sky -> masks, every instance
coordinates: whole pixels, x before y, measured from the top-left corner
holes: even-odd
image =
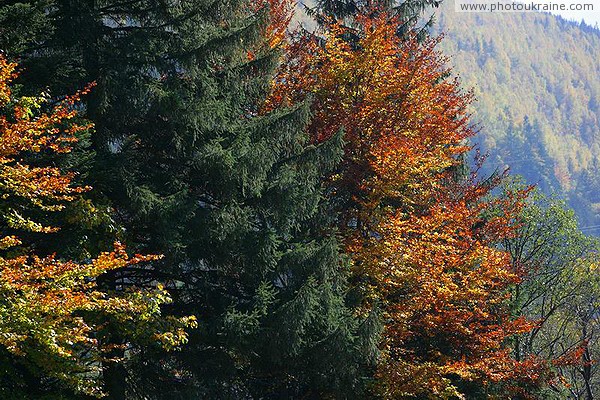
[[[600,13],[594,12],[595,13],[583,12],[563,12],[558,14],[567,19],[578,21],[584,20],[587,24],[593,26],[597,25],[600,26]],[[599,9],[600,8],[600,4],[598,4]]]

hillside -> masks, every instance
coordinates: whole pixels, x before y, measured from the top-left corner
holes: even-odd
[[[451,62],[466,87],[472,87],[478,100],[473,106],[473,115],[482,127],[479,140],[480,146],[490,154],[487,169],[510,167],[512,172],[526,177],[529,182],[538,184],[545,192],[559,192],[574,207],[582,223],[591,234],[600,232],[597,226],[600,222],[600,147],[600,58],[600,30],[575,23],[551,15],[527,13],[479,14],[454,12],[453,2],[448,2],[436,11],[437,19],[434,33],[446,32],[441,47],[446,54],[451,55]]]

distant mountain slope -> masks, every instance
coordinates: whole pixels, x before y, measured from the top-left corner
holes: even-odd
[[[487,168],[509,166],[513,173],[524,175],[530,183],[537,183],[547,192],[556,191],[567,197],[590,233],[600,233],[600,187],[600,30],[549,15],[534,13],[504,13],[500,14],[456,13],[453,0],[448,0],[436,11],[437,19],[434,33],[445,32],[446,36],[441,46],[445,53],[452,56],[450,62],[461,77],[465,87],[473,87],[478,101],[473,107],[474,118],[483,128],[480,137],[481,148],[491,153]]]

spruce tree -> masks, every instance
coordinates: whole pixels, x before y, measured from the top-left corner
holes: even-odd
[[[370,14],[378,12],[385,11],[397,16],[400,22],[397,28],[398,35],[402,37],[410,32],[417,32],[421,39],[425,37],[429,29],[434,23],[434,15],[423,21],[423,15],[426,10],[439,7],[443,0],[314,0],[314,7],[305,7],[308,15],[313,17],[321,27],[333,18],[345,21],[351,26],[354,24],[354,18],[360,14]]]
[[[89,182],[108,199],[129,246],[145,252],[164,254],[164,259],[150,270],[128,270],[106,277],[107,284],[170,278],[170,288],[176,301],[168,313],[198,315],[199,328],[191,334],[188,346],[171,356],[141,352],[132,356],[136,364],[127,370],[106,371],[107,387],[113,398],[319,398],[359,397],[365,373],[375,354],[377,326],[372,317],[356,317],[345,298],[346,264],[340,254],[336,233],[329,227],[321,176],[336,165],[342,154],[342,133],[319,145],[309,144],[305,130],[310,117],[308,104],[261,113],[261,106],[267,97],[280,54],[264,37],[269,21],[269,9],[249,0],[136,0],[33,0],[0,6],[1,25],[13,28],[0,31],[0,45],[11,57],[22,56],[25,70],[21,80],[25,91],[51,82],[51,90],[63,92],[91,81],[98,83],[86,105],[87,115],[97,126],[92,141],[95,158]]]
[[[390,10],[395,12],[406,18],[416,18],[428,7],[437,7],[441,4],[442,0],[315,0],[316,6],[315,8],[329,15],[339,18],[353,17],[366,9],[378,8],[382,10]]]

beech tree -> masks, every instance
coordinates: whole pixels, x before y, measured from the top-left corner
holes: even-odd
[[[75,171],[64,171],[50,164],[44,165],[34,156],[42,153],[58,155],[70,152],[79,132],[93,128],[90,124],[75,123],[77,114],[75,105],[88,90],[66,98],[52,107],[47,97],[14,97],[10,85],[16,77],[15,64],[0,56],[0,295],[0,343],[3,365],[0,375],[0,392],[4,398],[29,397],[53,388],[52,381],[57,379],[65,387],[76,392],[96,396],[103,395],[103,366],[108,362],[121,362],[108,357],[114,344],[104,340],[108,324],[130,341],[122,344],[125,348],[142,343],[173,349],[188,340],[184,328],[196,325],[193,318],[161,317],[160,306],[170,302],[170,297],[162,287],[139,289],[132,287],[125,291],[104,291],[98,284],[98,277],[106,272],[160,259],[156,256],[128,256],[123,246],[117,243],[114,249],[86,262],[61,259],[53,255],[39,254],[34,237],[51,235],[60,230],[59,226],[47,225],[48,215],[61,212],[67,203],[74,201],[90,188],[71,185]]]
[[[435,50],[436,40],[398,39],[396,17],[382,12],[374,17],[357,16],[358,42],[347,42],[345,34],[348,28],[337,24],[330,25],[323,44],[312,37],[301,37],[289,52],[290,59],[281,71],[270,105],[295,104],[308,96],[314,97],[313,118],[310,128],[312,140],[319,143],[344,130],[345,154],[341,165],[329,179],[329,190],[340,213],[339,226],[345,240],[346,252],[352,259],[352,268],[356,285],[364,291],[365,308],[381,305],[385,327],[381,348],[384,353],[377,373],[378,389],[385,398],[449,398],[462,396],[460,386],[474,390],[467,382],[478,382],[483,391],[492,390],[487,384],[515,380],[538,381],[540,372],[536,360],[528,359],[520,363],[513,359],[505,343],[513,335],[529,331],[534,325],[521,318],[511,318],[506,294],[509,287],[521,279],[512,269],[508,253],[497,248],[501,239],[514,235],[513,217],[520,208],[524,194],[516,192],[509,199],[491,200],[487,195],[500,179],[478,182],[475,176],[460,178],[461,157],[469,150],[465,140],[475,135],[466,108],[472,96],[461,91],[457,80],[449,80],[444,58]]]

